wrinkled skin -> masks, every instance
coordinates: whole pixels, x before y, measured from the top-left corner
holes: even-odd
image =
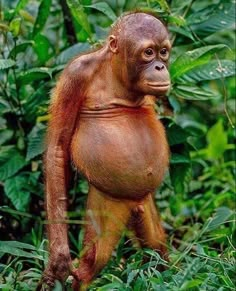
[[[166,238],[153,198],[153,194],[162,181],[168,165],[168,147],[163,126],[156,116],[154,108],[155,99],[164,95],[170,87],[170,81],[167,65],[171,47],[166,28],[159,20],[148,14],[139,12],[126,15],[120,18],[114,26],[104,46],[99,50],[80,56],[72,61],[64,70],[55,88],[50,109],[51,115],[48,130],[45,163],[46,206],[47,214],[50,258],[43,277],[43,282],[52,287],[56,279],[63,282],[71,272],[74,277],[73,290],[85,290],[88,285],[106,264],[124,229],[128,226],[132,229],[141,246],[149,247],[158,251],[162,256],[166,255]],[[84,249],[77,269],[72,267],[68,243],[66,218],[67,194],[71,160],[89,182],[84,243]]]

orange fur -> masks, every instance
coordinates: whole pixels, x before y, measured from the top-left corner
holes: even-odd
[[[102,48],[74,59],[65,69],[58,82],[54,92],[50,109],[51,117],[48,128],[47,141],[47,149],[45,155],[45,180],[49,246],[50,255],[48,264],[42,279],[51,287],[56,279],[64,282],[70,271],[74,277],[73,288],[83,290],[106,264],[124,229],[128,225],[133,229],[142,246],[149,247],[158,250],[163,257],[166,253],[166,238],[153,199],[153,194],[162,181],[168,165],[168,147],[163,126],[156,116],[154,108],[155,97],[162,96],[168,90],[170,81],[167,66],[168,56],[161,56],[160,51],[164,45],[169,50],[168,32],[160,21],[148,14],[138,12],[126,15],[118,21],[117,27],[112,30],[112,34]],[[66,218],[68,181],[70,177],[70,164],[71,160],[89,181],[90,189],[88,195],[84,247],[78,269],[72,269],[68,243]],[[146,53],[146,45],[151,46],[151,50]]]

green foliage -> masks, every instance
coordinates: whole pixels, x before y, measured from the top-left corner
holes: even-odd
[[[174,81],[180,77],[187,72],[193,69],[194,68],[202,65],[208,63],[212,56],[219,50],[220,50],[226,46],[224,45],[215,45],[213,46],[206,46],[196,49],[192,51],[189,51],[184,54],[183,54],[176,59],[172,64],[170,69],[172,80]]]
[[[19,170],[25,166],[25,161],[23,155],[19,152],[17,148],[13,146],[3,146],[1,147],[0,164],[0,179],[3,180],[3,181],[17,173]]]
[[[0,59],[0,70],[2,70],[10,68],[14,66],[15,65],[15,61],[11,59],[6,59],[6,60],[4,59]]]
[[[103,13],[109,18],[113,21],[115,21],[117,17],[116,16],[115,14],[108,4],[104,2],[98,2],[100,3],[96,3],[91,5],[84,6],[88,8],[93,8],[97,10],[102,12]]]
[[[42,0],[38,9],[38,14],[34,24],[32,35],[32,37],[34,37],[38,35],[43,29],[50,13],[50,9],[52,1],[53,0]]]
[[[149,250],[136,251],[126,245],[123,237],[116,251],[116,255],[89,290],[171,290],[234,290],[235,284],[234,278],[235,252],[233,245],[233,233],[235,229],[234,205],[235,185],[235,153],[233,124],[235,123],[235,55],[232,47],[235,39],[232,27],[235,21],[235,5],[233,1],[217,0],[213,1],[145,0],[120,1],[80,0],[55,1],[3,0],[0,14],[0,196],[1,232],[0,253],[0,290],[34,290],[39,281],[48,258],[42,231],[45,220],[44,206],[42,156],[44,149],[44,139],[48,118],[48,107],[51,91],[54,86],[59,73],[70,59],[104,40],[112,22],[124,12],[129,10],[144,9],[157,13],[168,25],[173,43],[172,58],[170,64],[172,87],[168,95],[169,108],[172,114],[164,117],[165,103],[160,100],[158,110],[165,126],[171,151],[169,172],[161,188],[156,194],[156,200],[164,220],[170,243],[170,262],[163,261],[156,252]],[[77,255],[82,246],[83,231],[78,232],[78,224],[83,224],[82,212],[88,186],[81,177],[70,191],[69,220],[71,226],[69,236],[72,243],[72,254]],[[66,291],[71,289],[71,277],[66,284]],[[168,268],[163,273],[157,270],[167,264]],[[55,290],[63,288],[58,281]],[[68,9],[61,9],[62,4]],[[71,39],[77,40],[76,44]],[[146,263],[142,263],[143,257]]]

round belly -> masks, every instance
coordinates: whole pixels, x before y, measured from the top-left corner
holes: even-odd
[[[168,149],[163,128],[159,121],[154,118],[134,115],[136,116],[121,116],[110,119],[81,119],[79,127],[72,140],[72,158],[77,168],[83,173],[90,183],[100,190],[115,198],[138,199],[142,198],[147,194],[154,191],[162,181],[168,162]]]

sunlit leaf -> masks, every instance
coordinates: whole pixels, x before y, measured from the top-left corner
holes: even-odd
[[[19,35],[20,31],[21,23],[22,19],[18,17],[18,18],[13,19],[10,24],[9,28],[12,33],[15,37]]]
[[[224,130],[223,123],[222,119],[219,119],[217,123],[212,127],[210,129],[207,134],[208,147],[207,150],[208,156],[211,158],[216,159],[221,158],[227,147],[227,132]]]
[[[162,10],[168,13],[170,13],[170,9],[168,4],[166,0],[158,0],[158,4],[160,5]],[[154,0],[153,2],[155,2]]]

